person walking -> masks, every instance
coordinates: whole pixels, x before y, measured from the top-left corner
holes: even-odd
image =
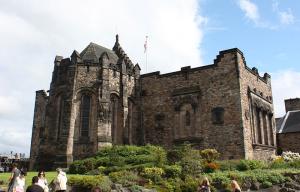
[[[26,172],[22,171],[21,171],[20,175],[16,178],[16,181],[14,190],[16,190],[13,192],[24,192],[25,190],[25,180]]]
[[[39,180],[38,176],[34,176],[32,179],[32,185],[27,188],[26,191],[27,192],[44,192],[43,188],[39,185],[38,184],[38,180]]]
[[[45,174],[45,172],[43,171],[39,171],[38,175],[39,181],[38,179],[38,183],[44,190],[44,192],[48,192],[49,191],[48,184]]]
[[[16,180],[17,178],[20,174],[20,170],[17,168],[17,164],[13,163],[12,165],[12,169],[10,178],[9,179],[8,192],[14,192],[14,189],[16,184]]]
[[[54,181],[55,187],[55,191],[58,192],[66,192],[67,188],[67,180],[66,173],[62,171],[62,169],[61,168],[57,168],[57,176]]]

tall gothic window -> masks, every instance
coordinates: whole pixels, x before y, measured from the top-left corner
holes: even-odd
[[[91,98],[91,97],[87,95],[83,95],[82,97],[81,104],[81,134],[79,134],[83,137],[88,137],[89,135],[90,117]]]
[[[261,110],[258,108],[256,108],[256,124],[257,132],[256,130],[257,134],[257,142],[260,144],[262,144],[262,140],[261,127],[261,120],[260,116]]]
[[[62,135],[66,135],[64,120],[64,100],[62,96],[60,96],[58,100],[58,105],[57,110],[58,108],[58,113],[57,120],[58,118],[57,125],[57,140],[59,140]]]
[[[270,132],[269,130],[270,140],[270,145],[274,146],[274,142],[273,129],[272,119],[272,115],[269,114],[267,117],[269,122],[269,128]]]
[[[122,144],[123,142],[123,135],[122,130],[118,123],[119,117],[118,118],[119,112],[119,99],[117,95],[113,94],[111,96],[111,128],[112,140],[113,144]]]

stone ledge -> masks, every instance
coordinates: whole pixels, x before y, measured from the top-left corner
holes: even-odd
[[[263,150],[269,149],[273,149],[271,150],[278,148],[276,146],[272,146],[263,144],[258,144],[254,143],[256,144],[252,144],[253,148],[256,149],[265,149]]]

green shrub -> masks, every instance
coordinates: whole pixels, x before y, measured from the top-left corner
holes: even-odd
[[[182,172],[182,167],[178,165],[172,165],[168,166],[165,166],[164,169],[166,177],[168,177],[175,178],[180,176]]]
[[[262,183],[262,187],[265,188],[267,188],[272,187],[272,183],[268,181],[266,181]]]
[[[225,160],[221,161],[217,161],[217,163],[218,163],[220,167],[219,169],[222,171],[232,171],[237,170],[237,167],[240,162],[240,160]]]
[[[83,160],[73,162],[70,166],[70,173],[76,174],[84,174],[99,167],[105,167],[105,169],[101,171],[106,174],[113,172],[124,170],[135,170],[142,169],[145,167],[154,166],[161,167],[167,163],[166,152],[162,147],[149,145],[145,146],[138,146],[127,145],[123,146],[118,146],[106,147],[102,149],[97,153],[95,157]]]
[[[202,164],[200,160],[198,159],[194,159],[187,157],[183,159],[182,159],[181,163],[182,171],[182,175],[184,176],[188,175],[195,176],[201,173],[202,171]]]
[[[274,169],[283,168],[287,168],[289,167],[288,162],[287,164],[281,156],[280,158],[278,158],[271,162],[270,167],[270,168]]]
[[[188,176],[188,178],[187,176],[181,186],[181,191],[184,192],[194,192],[196,191],[198,186],[198,182],[197,179]]]
[[[71,164],[69,169],[69,173],[73,174],[77,173],[80,174],[84,174],[94,169],[96,164],[96,159],[94,158],[87,158],[89,159],[75,161]]]
[[[105,192],[109,192],[111,189],[111,185],[112,183],[108,177],[104,176],[81,176],[77,175],[79,176],[71,176],[68,180],[68,185],[73,186],[77,186],[82,187],[88,189],[90,189],[94,187],[99,187]]]
[[[164,170],[162,168],[156,167],[153,167],[149,168],[145,168],[143,172],[141,173],[142,175],[143,176],[148,179],[149,179],[154,182],[156,182],[160,181],[163,174],[164,174]]]
[[[229,186],[231,181],[230,177],[232,173],[233,172],[214,172],[216,173],[211,173],[208,175],[211,181],[212,181],[212,185],[216,186],[216,188],[220,189],[224,189],[228,187],[226,186]]]
[[[300,160],[295,160],[293,161],[288,163],[290,168],[293,168],[300,169]]]
[[[110,179],[115,183],[118,183],[123,185],[124,186],[131,186],[136,184],[139,179],[139,176],[135,173],[131,171],[120,171],[116,172],[111,172],[109,175]]]
[[[181,192],[182,190],[181,191],[181,186],[183,183],[183,181],[179,178],[171,178],[167,180],[164,180],[161,185],[167,190],[165,191],[172,192]]]
[[[266,164],[262,161],[256,160],[240,160],[240,162],[237,166],[237,168],[239,171],[243,171],[250,170],[259,169],[266,168]]]
[[[215,161],[218,157],[219,159],[220,153],[218,153],[218,151],[214,149],[206,149],[201,151],[200,150],[200,155],[204,161],[209,163]]]
[[[143,188],[144,187],[142,187],[138,185],[133,185],[129,187],[129,190],[132,192],[141,192]]]
[[[203,169],[204,172],[206,173],[210,173],[214,172],[219,169],[220,165],[219,167],[219,164],[212,162],[208,163],[205,163]]]
[[[201,151],[193,149],[190,144],[185,144],[178,149],[182,155],[182,157],[178,163],[182,168],[182,174],[183,176],[190,175],[194,176],[202,172],[202,166],[200,152]]]

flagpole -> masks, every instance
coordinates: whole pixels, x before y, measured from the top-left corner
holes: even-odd
[[[148,61],[147,57],[148,53],[147,54],[148,51],[146,49],[146,73],[148,73],[148,64],[147,61],[148,63],[147,59]]]
[[[148,47],[147,43],[148,44],[147,40],[148,42],[148,36],[146,36],[146,39],[144,45],[144,52],[146,55],[146,66],[145,64],[146,72],[147,74],[148,70],[148,61],[147,56],[148,58],[148,52],[147,54],[148,50],[147,52]]]

